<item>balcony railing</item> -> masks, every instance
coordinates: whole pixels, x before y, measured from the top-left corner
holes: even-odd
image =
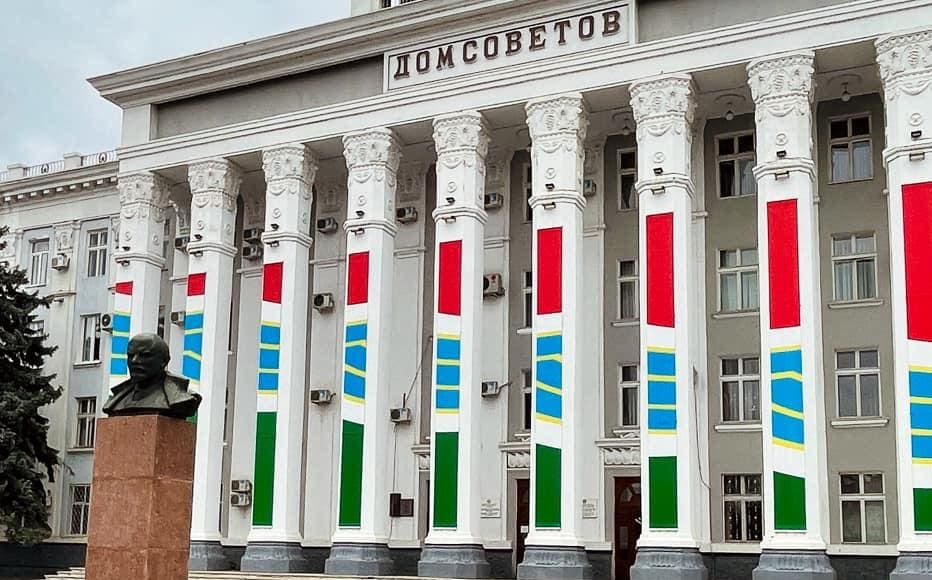
[[[105,164],[117,161],[117,155],[115,149],[102,152],[80,156],[79,163],[72,164],[68,161],[74,157],[24,167],[20,166],[11,166],[9,170],[0,171],[0,182],[5,182],[51,174],[79,168]]]

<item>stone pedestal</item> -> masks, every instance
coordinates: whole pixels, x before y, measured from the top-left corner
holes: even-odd
[[[194,463],[195,426],[185,421],[154,415],[102,418],[98,423],[86,565],[86,580],[187,580]]]

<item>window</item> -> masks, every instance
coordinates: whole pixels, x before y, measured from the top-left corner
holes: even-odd
[[[34,320],[28,323],[28,327],[34,334],[41,335],[45,335],[45,325],[44,321],[40,320]]]
[[[832,254],[834,289],[834,300],[839,301],[857,301],[874,299],[877,295],[876,266],[876,247],[874,233],[834,236],[832,243]]]
[[[723,494],[724,538],[725,542],[758,542],[762,540],[763,522],[761,479],[761,474],[724,474],[723,479]]]
[[[871,121],[869,115],[860,115],[847,118],[831,120],[830,125],[831,176],[831,183],[837,183],[871,179],[873,175],[872,146],[871,141]]]
[[[619,364],[618,384],[619,386],[619,424],[623,427],[635,427],[639,425],[639,376],[637,364]]]
[[[108,244],[108,230],[96,230],[88,232],[87,253],[87,277],[92,277],[105,276],[107,272]]]
[[[617,314],[619,320],[634,320],[638,318],[638,307],[639,303],[638,284],[638,268],[636,260],[618,260],[617,264],[617,277],[618,291]]]
[[[716,150],[717,156],[719,196],[725,198],[755,195],[757,190],[757,183],[752,171],[756,161],[754,137],[753,132],[738,135],[718,137]]]
[[[533,184],[532,165],[529,163],[525,163],[523,167],[523,186],[525,202],[524,207],[524,223],[530,223],[533,219],[533,212],[530,203],[530,199],[533,193]]]
[[[759,305],[758,284],[758,256],[756,248],[720,250],[719,275],[720,312],[725,312],[757,310]]]
[[[524,328],[531,328],[533,324],[533,274],[529,271],[525,271],[522,273],[523,281],[522,292],[523,296]]]
[[[840,474],[842,531],[842,542],[847,543],[858,543],[881,544],[886,543],[885,508],[883,475],[879,473],[864,473],[862,474]]]
[[[836,377],[839,417],[880,417],[879,359],[878,352],[875,348],[862,350],[848,350],[836,352]]]
[[[618,182],[618,211],[637,209],[637,194],[636,190],[637,174],[637,160],[636,149],[622,149],[617,152]]]
[[[41,286],[45,285],[47,282],[49,261],[50,243],[49,239],[32,240],[30,247],[30,256],[29,281],[30,285]]]
[[[523,430],[528,432],[531,428],[532,412],[532,376],[531,369],[522,369],[521,373],[522,377],[523,418]]]
[[[721,365],[722,410],[722,420],[726,423],[749,422],[760,422],[760,394],[759,357],[722,358]]]
[[[81,354],[81,362],[100,362],[101,341],[100,314],[81,315],[81,335],[82,339]]]
[[[70,535],[87,535],[88,527],[90,503],[91,487],[89,484],[71,485],[71,515],[69,531]]]
[[[75,444],[76,448],[94,448],[96,425],[96,397],[76,398],[77,414]]]

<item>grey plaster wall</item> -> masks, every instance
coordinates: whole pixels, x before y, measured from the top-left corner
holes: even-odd
[[[524,328],[523,271],[531,271],[532,223],[524,220],[524,208],[526,204],[522,175],[526,164],[530,163],[530,153],[524,149],[515,152],[512,162],[510,175],[512,199],[509,208],[510,229],[509,280],[506,290],[509,302],[508,369],[509,380],[514,381],[515,388],[507,389],[509,413],[508,424],[508,439],[513,441],[515,432],[523,431],[523,400],[521,370],[531,368],[531,337],[530,332],[519,334],[518,329]]]

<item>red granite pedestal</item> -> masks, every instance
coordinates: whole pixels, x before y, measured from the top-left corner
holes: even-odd
[[[86,563],[86,580],[187,580],[189,551],[194,462],[195,426],[185,421],[156,415],[105,418],[98,421]]]

